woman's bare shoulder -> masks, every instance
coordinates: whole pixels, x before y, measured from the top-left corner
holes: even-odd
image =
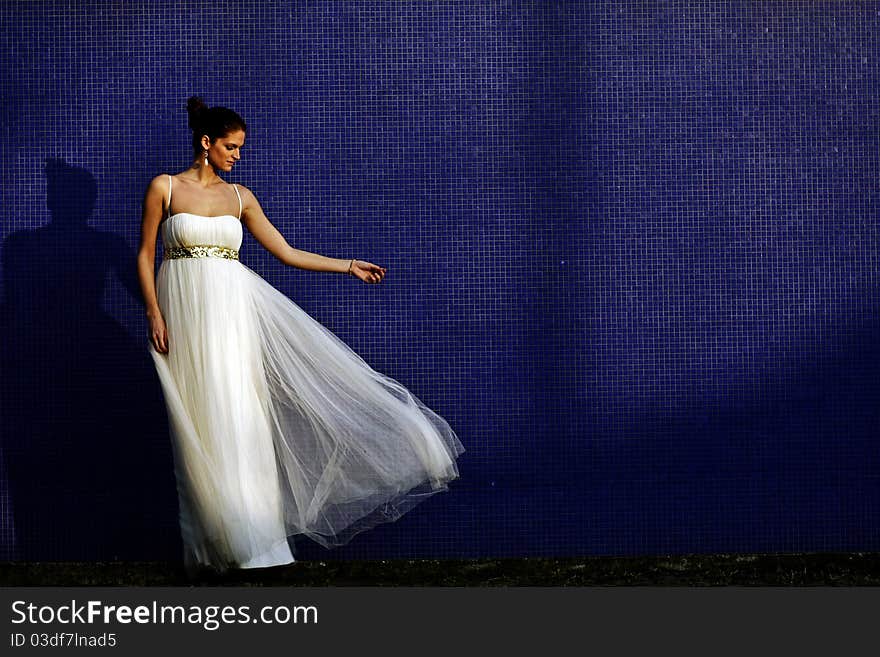
[[[167,195],[169,183],[169,174],[165,173],[161,173],[153,177],[146,186],[147,193],[162,192]]]
[[[243,203],[246,205],[250,205],[251,203],[259,205],[259,203],[255,195],[250,188],[244,185],[237,183],[235,183],[241,195]]]

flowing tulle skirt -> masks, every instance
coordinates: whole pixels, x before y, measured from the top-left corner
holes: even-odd
[[[428,497],[447,488],[447,483],[458,476],[456,457],[465,450],[448,424],[399,383],[373,370],[349,347],[241,261],[212,257],[163,260],[156,279],[159,302],[168,330],[169,354],[160,354],[150,347],[165,397],[173,445],[186,567],[209,566],[219,570],[275,565],[293,562],[287,537],[302,534],[326,547],[342,545],[358,532],[397,518]]]

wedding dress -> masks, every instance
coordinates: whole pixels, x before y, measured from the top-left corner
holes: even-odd
[[[157,274],[157,299],[167,327],[168,354],[162,354],[149,344],[165,399],[173,449],[185,567],[190,571],[201,565],[219,570],[273,566],[296,561],[287,538],[302,534],[326,547],[342,545],[358,532],[394,520],[431,495],[447,489],[447,483],[459,476],[456,458],[465,449],[447,422],[396,381],[375,371],[337,337],[237,258],[243,235],[239,190],[239,215],[204,216],[185,212],[171,213],[171,179],[169,175],[168,210],[160,230],[165,254]]]

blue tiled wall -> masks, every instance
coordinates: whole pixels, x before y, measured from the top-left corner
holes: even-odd
[[[880,4],[865,2],[317,2],[151,1],[0,4],[2,239],[3,472],[0,517],[5,559],[178,558],[176,503],[164,405],[147,351],[146,330],[135,274],[141,196],[154,174],[184,170],[191,155],[184,103],[192,93],[241,112],[249,128],[244,155],[231,179],[253,189],[270,219],[295,247],[333,256],[365,258],[389,268],[382,286],[366,286],[345,277],[285,268],[247,235],[241,258],[359,352],[375,368],[397,379],[450,421],[465,444],[460,481],[398,522],[378,528],[336,551],[298,544],[302,558],[474,557],[880,549],[880,428],[878,293],[878,47]]]

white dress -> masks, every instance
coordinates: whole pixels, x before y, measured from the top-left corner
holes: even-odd
[[[287,537],[302,534],[327,547],[344,544],[357,532],[397,518],[427,497],[447,489],[447,482],[458,477],[456,457],[465,450],[447,422],[394,380],[373,370],[353,350],[237,258],[244,234],[239,214],[209,217],[183,212],[171,213],[171,179],[169,175],[168,215],[160,228],[165,254],[157,274],[157,299],[167,327],[169,353],[161,354],[149,345],[165,398],[173,447],[185,565],[188,572],[201,565],[216,569],[266,567],[294,562]]]

